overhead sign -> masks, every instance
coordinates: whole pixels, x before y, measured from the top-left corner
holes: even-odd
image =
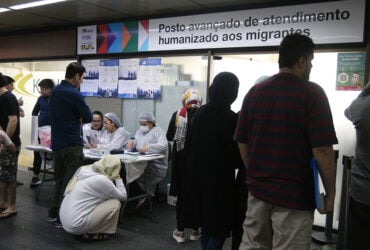
[[[248,47],[277,46],[287,34],[298,33],[306,35],[312,38],[316,44],[332,44],[355,43],[363,42],[364,36],[365,12],[365,0],[349,0],[281,7],[214,13],[167,18],[144,20],[138,21],[137,29],[138,37],[138,51],[188,50],[193,49],[228,48]],[[124,52],[122,48],[118,51]]]

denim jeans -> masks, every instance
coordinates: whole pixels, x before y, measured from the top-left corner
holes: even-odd
[[[222,250],[222,248],[226,238],[216,238],[210,235],[206,232],[202,232],[201,240],[201,244],[202,250]]]

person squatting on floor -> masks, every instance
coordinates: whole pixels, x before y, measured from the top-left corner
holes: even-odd
[[[120,175],[121,167],[120,157],[109,155],[90,165],[80,167],[69,182],[66,188],[60,210],[59,216],[64,230],[82,240],[102,240],[106,239],[111,235],[116,233],[117,226],[121,207],[121,201],[125,201],[127,198],[126,188]]]

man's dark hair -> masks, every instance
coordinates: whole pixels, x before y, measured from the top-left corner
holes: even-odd
[[[92,115],[99,115],[102,121],[103,121],[103,116],[102,112],[98,111],[94,111],[93,110]]]
[[[54,80],[48,79],[45,79],[41,80],[38,84],[38,85],[40,88],[44,88],[53,89],[55,85],[53,81]]]
[[[289,34],[283,39],[280,45],[279,50],[279,68],[286,67],[291,68],[302,56],[307,58],[314,53],[315,45],[310,37],[300,34]]]
[[[3,75],[3,77],[5,80],[8,86],[8,84],[13,84],[15,81],[13,78],[7,75]]]
[[[70,79],[74,77],[77,74],[81,75],[86,72],[86,71],[85,67],[80,64],[81,63],[76,62],[72,62],[67,66],[66,71],[65,78]]]

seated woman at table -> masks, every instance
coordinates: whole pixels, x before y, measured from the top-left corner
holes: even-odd
[[[149,161],[144,173],[137,181],[137,183],[142,190],[154,197],[157,183],[159,183],[166,175],[168,164],[167,160],[168,142],[166,136],[166,132],[155,124],[155,119],[152,113],[145,112],[139,115],[139,121],[140,127],[137,131],[135,135],[135,139],[130,141],[129,142],[126,147],[129,150],[133,151],[137,151],[143,154],[147,154],[154,153],[163,154],[167,157],[150,161]],[[144,202],[145,200],[141,201]]]
[[[119,118],[115,113],[105,113],[103,120],[105,130],[102,133],[98,144],[90,143],[91,147],[92,148],[105,149],[110,151],[115,150],[121,150],[128,142],[130,138],[130,133],[123,127]]]
[[[84,147],[86,148],[90,148],[91,143],[98,144],[100,143],[100,138],[102,134],[105,129],[103,125],[103,116],[102,112],[98,111],[93,111],[92,114],[92,122],[90,123],[84,124],[82,129],[83,131],[83,137]]]
[[[78,169],[68,184],[65,191],[64,198],[61,205],[59,215],[63,228],[69,233],[75,235],[79,239],[89,241],[102,240],[106,239],[111,235],[116,233],[117,225],[121,204],[121,202],[127,199],[126,189],[120,176],[121,162],[118,156],[109,155],[104,158],[90,165],[83,166]]]

